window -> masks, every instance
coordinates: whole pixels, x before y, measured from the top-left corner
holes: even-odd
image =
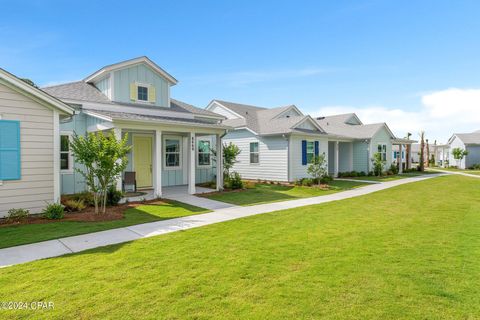
[[[198,143],[198,165],[201,166],[208,166],[211,164],[210,147],[210,141],[202,140],[201,139]]]
[[[148,101],[148,87],[144,86],[137,86],[137,99],[140,101]]]
[[[259,147],[258,142],[251,142],[250,145],[250,163],[259,163]]]
[[[386,156],[387,148],[385,144],[379,144],[378,147],[378,153],[382,154],[381,155],[381,159],[382,161],[386,161],[387,160]]]
[[[307,141],[307,146],[306,150],[307,158],[307,163],[313,163],[313,162],[315,155],[315,150],[314,141]]]
[[[165,166],[169,168],[181,167],[180,166],[180,140],[178,139],[166,139],[165,142]]]
[[[70,149],[70,135],[66,134],[62,134],[60,137],[60,169],[64,171],[67,171],[72,169],[71,165],[72,165]]]

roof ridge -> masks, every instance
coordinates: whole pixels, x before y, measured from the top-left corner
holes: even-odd
[[[41,89],[46,88],[50,88],[66,85],[77,83],[83,83],[81,82],[86,83],[82,80],[78,80],[76,81],[67,82],[63,83],[54,85],[44,86],[40,87]],[[87,82],[86,84],[88,84]]]

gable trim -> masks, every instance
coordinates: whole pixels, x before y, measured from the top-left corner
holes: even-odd
[[[300,116],[304,116],[304,114],[294,105],[289,106],[286,110],[285,110],[281,112],[281,113],[277,115],[273,118],[271,119],[276,119],[281,117],[284,114],[292,110],[292,109],[296,111],[299,115]]]
[[[177,84],[179,82],[174,77],[160,67],[146,56],[139,57],[114,64],[109,65],[102,68],[85,78],[83,81],[87,82],[91,82],[99,78],[112,71],[120,70],[137,64],[145,64],[155,71],[155,72],[163,77],[167,80],[173,85]]]
[[[212,100],[209,104],[205,109],[206,110],[214,112],[211,109],[214,104],[216,104],[221,107],[225,109],[233,114],[239,118],[245,119],[246,118],[237,113],[232,110],[219,102],[216,100]]]
[[[291,129],[297,128],[299,126],[305,122],[308,121],[322,133],[326,133],[325,132],[321,126],[315,121],[314,121],[312,117],[308,115],[309,116],[305,116],[305,118],[301,120],[291,127]]]

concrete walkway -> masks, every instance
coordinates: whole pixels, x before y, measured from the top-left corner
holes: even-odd
[[[462,175],[465,176],[469,177],[478,178],[480,179],[480,175],[471,174],[463,172],[455,171],[451,171],[439,169],[433,168],[431,169],[429,169],[429,171],[433,171],[441,173],[452,174]]]
[[[372,184],[362,187],[333,194],[322,196],[257,205],[245,207],[233,206],[217,209],[209,213],[190,216],[114,229],[82,235],[7,248],[0,250],[0,267],[4,267],[50,257],[54,257],[109,245],[116,244],[173,232],[207,225],[254,215],[292,208],[329,202],[356,197],[391,188],[397,186],[433,178],[441,175],[430,175],[408,178],[376,184]]]

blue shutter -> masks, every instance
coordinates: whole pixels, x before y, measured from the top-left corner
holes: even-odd
[[[5,120],[0,120],[0,180],[19,180],[21,176],[20,142],[20,125],[19,121]]]
[[[314,146],[314,152],[315,156],[319,156],[319,141],[315,141]]]
[[[302,140],[302,165],[306,165],[307,163],[307,144],[306,140]]]

